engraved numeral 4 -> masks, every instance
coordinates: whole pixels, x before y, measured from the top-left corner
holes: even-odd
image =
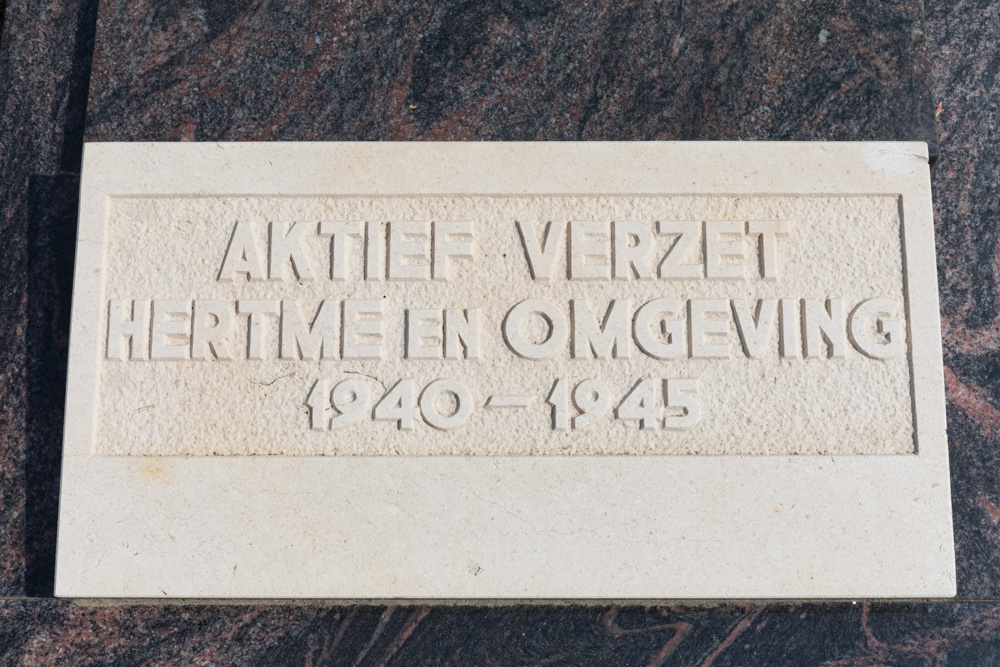
[[[638,382],[625,396],[616,409],[616,417],[623,421],[638,421],[641,430],[657,430],[662,411],[657,397],[660,382],[648,379],[643,379]]]
[[[375,407],[373,414],[373,418],[378,421],[396,421],[399,429],[406,431],[414,429],[414,420],[420,416],[420,411],[416,402],[416,394],[414,390],[414,382],[409,379],[403,379],[398,382],[390,389],[386,393]]]

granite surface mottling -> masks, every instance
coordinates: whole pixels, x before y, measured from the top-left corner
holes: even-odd
[[[960,598],[1000,599],[1000,322],[997,214],[1000,210],[1000,80],[1000,1],[930,1],[924,19],[919,2],[755,2],[554,4],[507,1],[428,3],[320,3],[101,2],[94,76],[89,73],[97,0],[13,0],[0,41],[0,350],[0,594],[45,595],[51,584],[78,165],[88,84],[91,90],[87,137],[94,140],[395,139],[934,139],[933,108],[939,103],[940,160],[932,172],[936,211]],[[1000,605],[989,603],[779,605],[693,609],[236,606],[130,606],[88,609],[65,601],[24,599],[0,601],[0,664],[484,664],[535,663],[580,664],[992,664],[1000,649]]]
[[[0,300],[0,593],[19,595],[51,592],[52,583],[70,305],[82,136],[97,3],[93,1],[13,2],[7,6],[0,52]]]
[[[987,665],[1000,650],[1000,611],[992,604],[853,604],[692,607],[470,607],[160,606],[82,607],[63,601],[11,601],[0,604],[0,661],[4,664],[57,665],[543,665],[790,665],[819,664],[849,667],[934,664]]]
[[[941,156],[932,173],[943,339],[959,596],[971,598],[1000,598],[1000,373],[1000,181],[1000,71],[1000,2],[953,2],[936,2],[928,4],[929,43],[935,85],[934,96],[940,105],[939,124]]]
[[[916,1],[699,2],[668,1],[567,3],[509,0],[426,2],[261,2],[247,6],[203,0],[163,3],[105,0],[101,7],[86,140],[585,140],[750,139],[793,140],[934,140],[933,119],[927,93],[921,3]]]

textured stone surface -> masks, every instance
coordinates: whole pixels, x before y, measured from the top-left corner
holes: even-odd
[[[899,196],[690,196],[205,197],[210,184],[199,178],[199,196],[118,200],[108,211],[104,262],[104,299],[91,305],[96,313],[108,311],[106,299],[212,299],[228,314],[223,359],[101,361],[97,406],[96,452],[103,455],[903,454],[915,451],[909,356],[905,344],[889,359],[871,359],[846,336],[850,313],[869,298],[891,299],[893,322],[906,321]],[[379,222],[405,220],[469,221],[471,258],[450,260],[448,279],[385,280],[385,260],[378,280],[365,280],[363,241],[346,240],[347,281],[330,279],[331,239],[317,233],[321,221],[376,220],[382,256],[387,245],[387,226]],[[672,249],[677,235],[653,235],[659,220],[739,220],[739,279],[658,279],[661,257]],[[217,280],[236,221],[253,226],[259,253],[268,246],[265,229],[268,220],[295,221],[306,228],[301,244],[309,280],[297,281],[289,271],[270,280]],[[280,339],[294,307],[310,324],[321,302],[373,299],[379,308],[377,359],[342,359],[341,345],[355,345],[340,313],[326,328],[339,347],[322,359],[301,359],[298,347]],[[546,221],[608,220],[606,280],[567,279],[572,222],[561,234],[543,237],[554,259],[551,279],[533,280],[516,222],[543,229]],[[419,417],[404,431],[369,414],[389,388],[401,380],[414,380],[417,394],[434,379],[455,380],[469,391],[462,414],[469,414],[447,430],[432,428]],[[406,352],[412,309],[473,309],[477,340],[473,357],[414,359]],[[684,312],[706,299],[722,300],[724,335],[700,333],[702,316],[665,315],[668,320],[686,320],[667,359],[649,356],[642,341],[662,340],[632,331],[633,314],[657,298],[677,299]],[[613,410],[639,380],[656,379],[657,388],[646,402],[655,412],[663,404],[663,378],[694,380],[686,392],[695,399],[698,416],[692,423],[639,430],[636,423],[614,418]],[[506,341],[510,310],[525,299],[544,299],[567,323],[546,359],[521,358]],[[630,272],[611,279],[611,220],[641,225],[650,236],[651,251],[639,263],[651,274],[639,281]],[[552,404],[546,402],[557,379],[567,388],[567,402],[580,381],[602,382],[605,405],[587,411],[587,418],[552,429]],[[314,403],[342,380],[361,384],[368,398],[341,400],[362,406],[362,415],[335,429],[312,426],[307,402],[330,418],[335,413]],[[609,304],[627,321],[615,350],[592,354],[589,343],[572,344],[578,322],[603,321]],[[801,331],[807,328],[801,300],[823,305],[828,297],[840,300],[829,350],[815,332],[810,335],[817,349],[805,360]],[[245,317],[238,314],[238,303],[250,299],[290,302],[263,323],[260,359],[249,359]],[[791,231],[775,238],[775,278],[761,278],[757,235],[746,235],[746,221],[781,220]],[[764,341],[750,359],[735,323],[729,300],[756,314],[758,298],[765,312],[760,322]],[[701,230],[681,239],[690,268],[701,269]],[[485,409],[486,397],[501,395],[524,396],[524,408]],[[873,329],[858,328],[859,340],[883,341]],[[425,165],[420,178],[427,180],[434,156],[412,156]],[[576,418],[579,410],[556,399],[565,419]],[[830,155],[821,168],[836,173],[841,168]],[[570,304],[586,302],[593,313],[572,312]],[[794,335],[780,336],[787,319]],[[267,414],[266,420],[248,420],[247,414]],[[463,159],[458,153],[443,159],[447,164]],[[560,168],[580,170],[579,160]]]
[[[941,103],[942,159],[933,171],[949,392],[949,420],[960,597],[994,598],[1000,595],[1000,462],[995,337],[969,335],[985,330],[995,311],[999,148],[994,136],[998,125],[998,2],[933,0],[923,23],[918,4],[839,3],[829,13],[842,25],[860,26],[840,48],[862,45],[864,58],[790,58],[772,73],[770,109],[787,107],[791,126],[811,128],[810,138],[891,138],[918,139],[933,133],[929,122],[934,104]],[[2,522],[0,591],[13,595],[51,590],[62,404],[51,388],[61,386],[66,348],[46,344],[32,362],[25,352],[28,315],[24,294],[34,282],[36,325],[65,338],[68,327],[70,269],[63,258],[71,257],[75,224],[72,200],[54,228],[51,242],[36,246],[54,267],[34,274],[23,271],[29,240],[25,174],[57,174],[65,128],[80,128],[84,108],[64,101],[86,93],[88,50],[70,56],[92,36],[96,0],[14,1],[8,5],[2,59],[3,131],[0,135],[6,188],[1,189],[3,232],[0,325],[2,365]],[[80,609],[66,602],[5,602],[3,662],[21,664],[23,651],[46,652],[50,662],[140,664],[150,659],[188,665],[184,655],[211,651],[217,664],[312,659],[313,664],[352,663],[377,633],[386,642],[402,611],[380,624],[386,609],[357,609],[349,628],[364,624],[371,634],[346,632],[337,643],[337,621],[316,622],[311,610],[283,607],[269,615],[248,607],[235,614],[282,626],[286,634],[264,648],[228,607]],[[875,605],[867,618],[851,607],[788,608],[787,613],[763,616],[768,626],[743,623],[743,612],[711,614],[721,628],[709,640],[687,635],[705,649],[685,661],[720,665],[838,660],[843,664],[924,663],[990,664],[998,650],[995,606]],[[112,126],[139,125],[166,98],[172,81],[184,86],[188,99],[176,96],[163,131],[181,137],[226,121],[226,103],[260,95],[247,68],[244,88],[217,88],[212,104],[199,105],[202,91],[193,91],[204,71],[185,78],[182,67],[192,46],[211,51],[213,42],[240,39],[242,10],[209,3],[103,3],[104,23],[126,34],[159,18],[159,34],[189,35],[184,42],[135,40],[107,70],[119,83],[114,97],[127,101],[134,116],[105,117],[106,138],[116,138]],[[624,615],[611,635],[585,610],[478,610],[456,612],[449,627],[421,622],[410,636],[423,647],[419,662],[475,662],[491,646],[521,662],[549,660],[582,663],[608,649],[623,662],[672,664],[657,657],[674,637],[658,617]],[[811,15],[771,14],[771,2],[730,5],[726,30],[738,38],[713,37],[702,29],[702,42],[744,48],[748,32],[741,11],[768,31],[801,21],[809,27],[796,54],[824,54],[804,47],[820,39]],[[608,83],[645,76],[610,28],[591,53],[606,65],[579,95],[593,101],[585,109],[609,108]],[[438,72],[446,72],[468,44],[484,44],[482,26],[513,4],[460,5],[481,20],[464,20],[434,51]],[[832,111],[820,99],[782,92],[780,80],[801,71],[822,84],[817,90],[839,96],[837,134],[827,134],[819,118]],[[899,30],[878,29],[874,35],[899,35],[903,50],[872,48],[864,36],[870,14],[894,16]],[[711,119],[712,107],[693,103],[693,99],[739,95],[717,84],[709,95],[667,100],[660,106]],[[926,43],[932,95],[905,73],[892,70],[921,58]],[[350,135],[324,121],[331,138],[362,136],[364,94],[356,94]],[[706,139],[721,136],[726,124],[752,129],[753,119],[716,117],[722,127],[688,125]],[[767,80],[754,58],[729,61],[734,81],[753,71]],[[568,115],[557,104],[503,109],[504,113]],[[391,72],[359,69],[343,77],[369,81],[396,80]],[[247,38],[220,62],[240,62],[260,45]],[[441,125],[483,139],[492,129],[456,121]],[[829,71],[876,82],[871,86],[839,86]],[[364,655],[377,664],[388,648],[376,638]],[[898,84],[902,93],[870,98],[869,89]],[[371,98],[374,109],[388,102],[386,83]],[[436,10],[437,26],[457,8],[444,4]],[[671,86],[678,90],[695,72],[683,71]],[[273,103],[290,116],[288,95]],[[892,116],[904,99],[914,112]],[[322,107],[322,96],[317,90],[307,107]],[[663,127],[664,138],[682,138],[680,131]],[[785,134],[763,130],[759,138],[782,138]],[[500,93],[481,103],[485,107],[505,99]],[[142,57],[145,49],[158,51],[156,62]],[[679,3],[663,5],[680,18]],[[732,632],[728,649],[714,653]],[[481,65],[467,58],[466,73]],[[28,404],[36,416],[28,427]],[[698,27],[687,19],[685,33]]]
[[[88,143],[84,160],[71,344],[56,594],[75,597],[575,599],[946,597],[955,589],[928,155],[919,143],[656,142],[432,143],[254,143]],[[568,319],[555,303],[621,296],[621,280],[578,280],[582,268],[598,273],[600,249],[580,242],[578,221],[616,221],[624,210],[631,220],[704,220],[705,274],[715,274],[715,219],[728,219],[744,238],[744,221],[787,220],[788,234],[775,240],[774,281],[759,276],[771,263],[744,246],[732,279],[681,280],[678,297],[690,296],[689,351],[696,353],[708,337],[696,327],[698,297],[714,297],[724,318],[749,296],[785,297],[781,360],[775,334],[754,360],[731,338],[718,359],[568,359],[570,324],[540,359],[518,358],[509,301],[549,299],[551,320],[582,322],[580,302]],[[840,440],[856,441],[849,454],[917,452],[898,456],[503,456],[507,452],[550,452],[561,440],[592,454],[672,437],[598,413],[592,425],[554,433],[540,409],[509,437],[502,422],[463,397],[469,420],[449,433],[431,427],[436,404],[426,401],[434,376],[461,380],[470,392],[490,387],[544,396],[553,376],[579,381],[572,370],[623,392],[640,377],[662,372],[671,384],[700,373],[696,389],[703,419],[681,443],[691,449],[742,440],[761,453],[810,452]],[[187,334],[186,301],[164,306],[180,314],[172,337],[159,323],[161,298],[215,299],[216,312],[235,321],[234,298],[270,299],[284,319],[303,293],[310,298],[367,297],[384,318],[384,344],[359,360],[279,361],[273,321],[263,342],[229,329],[230,351],[261,359],[184,360],[206,350]],[[331,243],[320,236],[294,254],[300,277],[292,280],[272,238],[268,274],[255,267],[251,222],[292,219],[311,232],[320,221],[368,218],[389,224],[387,272],[422,244],[397,254],[396,221],[434,219],[433,249],[447,220],[475,222],[478,251],[434,279],[440,261],[408,266],[409,280],[339,282],[304,275]],[[363,377],[417,380],[421,413],[408,424],[392,411],[340,432],[317,433],[299,409],[315,374],[339,369]],[[402,307],[435,307],[482,307],[481,360],[431,362],[402,357]],[[568,279],[530,280],[512,219],[570,220],[567,243],[547,242],[549,250],[570,247]],[[871,298],[886,298],[884,326],[899,344],[886,360],[847,347],[846,312]],[[340,437],[376,456],[184,456],[143,459],[143,450],[183,439],[198,453],[231,452],[230,437],[250,452],[332,453],[325,440]],[[121,309],[104,307],[105,287],[113,298],[152,297],[152,323],[136,309],[132,353],[145,358],[147,326],[152,332],[148,362],[110,350],[123,336],[104,332],[123,320]],[[823,312],[829,295],[835,323],[824,335],[836,343],[827,359],[809,308]],[[871,391],[885,394],[876,411],[902,438],[873,425],[859,432]],[[250,282],[221,258],[233,217],[248,224],[233,227],[228,257],[246,257]],[[671,290],[650,281],[628,288],[637,302]],[[874,322],[851,326],[851,348],[876,337]],[[135,430],[117,435],[109,457],[102,441],[119,421]],[[622,311],[620,352],[628,345],[633,313]],[[500,456],[395,456],[405,453],[488,453]],[[344,325],[343,354],[358,342]],[[572,399],[586,416],[585,388]],[[181,403],[187,394],[207,407]],[[583,247],[588,265],[573,260]]]

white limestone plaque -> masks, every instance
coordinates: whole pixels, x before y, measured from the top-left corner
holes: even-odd
[[[73,597],[605,599],[953,596],[954,564],[929,172],[925,145],[916,143],[156,144],[88,144],[85,151],[71,342],[56,593]]]

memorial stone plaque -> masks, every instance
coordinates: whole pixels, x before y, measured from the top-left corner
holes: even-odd
[[[85,151],[73,313],[56,593],[79,597],[589,598],[953,596],[954,562],[927,146],[918,143],[152,144],[89,144]]]

